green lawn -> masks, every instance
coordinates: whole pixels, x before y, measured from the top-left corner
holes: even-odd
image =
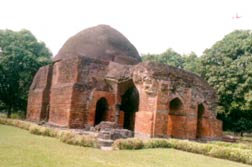
[[[74,146],[65,144],[56,139],[47,137],[32,135],[27,131],[8,126],[0,125],[0,167],[73,167],[144,167],[219,167],[248,167],[248,165],[233,162],[190,153],[180,151],[171,149],[148,149],[133,151],[103,151],[96,149]]]

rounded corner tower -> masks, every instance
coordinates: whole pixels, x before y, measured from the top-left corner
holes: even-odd
[[[81,31],[67,40],[56,56],[54,57],[54,61],[71,58],[71,57],[82,56],[107,61],[111,61],[127,65],[132,65],[137,64],[142,61],[136,48],[130,42],[127,38],[118,31],[111,27],[107,25],[99,25],[94,27],[88,28]]]

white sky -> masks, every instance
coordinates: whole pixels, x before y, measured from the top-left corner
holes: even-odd
[[[206,48],[210,48],[213,44],[235,29],[252,29],[252,0],[0,0],[0,29],[6,29],[19,30],[24,28],[29,30],[40,40],[45,42],[54,55],[55,55],[69,37],[88,27],[100,24],[107,24],[113,27],[122,33],[133,43],[140,53],[160,53],[169,48],[173,48],[177,52],[183,54],[193,51],[200,55]],[[239,19],[231,19],[237,14],[242,17]]]

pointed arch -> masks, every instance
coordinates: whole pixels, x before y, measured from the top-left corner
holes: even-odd
[[[177,97],[173,99],[172,99],[169,104],[169,113],[172,114],[176,114],[174,115],[181,113],[183,109],[183,104],[181,100]]]

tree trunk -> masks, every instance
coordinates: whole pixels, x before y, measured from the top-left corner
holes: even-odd
[[[243,137],[243,132],[242,133],[241,131],[240,136]]]
[[[7,118],[10,118],[11,116],[12,110],[11,112],[12,108],[13,107],[9,106],[7,112]]]

